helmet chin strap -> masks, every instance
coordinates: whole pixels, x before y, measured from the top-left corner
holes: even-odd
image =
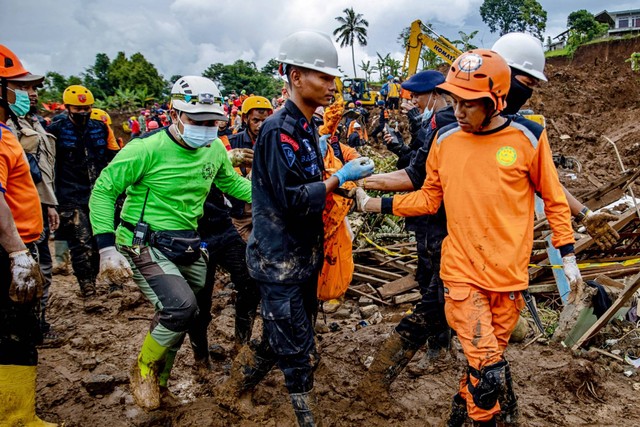
[[[494,109],[491,113],[486,116],[484,120],[481,124],[480,127],[480,131],[481,131],[486,127],[489,125],[493,118],[498,116],[500,115],[500,111]]]

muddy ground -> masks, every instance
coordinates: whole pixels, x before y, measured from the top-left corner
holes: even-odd
[[[294,426],[295,422],[280,371],[274,370],[258,388],[254,396],[255,414],[247,418],[240,417],[218,406],[210,391],[228,375],[233,333],[233,291],[219,283],[214,296],[214,318],[209,331],[210,343],[221,345],[220,358],[206,379],[198,375],[192,369],[193,360],[188,340],[178,356],[169,387],[181,401],[181,405],[146,414],[134,404],[127,385],[127,372],[138,352],[153,313],[151,307],[133,285],[111,294],[105,291],[91,304],[84,304],[73,276],[54,276],[49,317],[55,329],[67,339],[60,348],[41,348],[38,381],[38,409],[43,418],[73,426],[109,427],[134,426]],[[531,107],[546,117],[553,151],[578,158],[584,169],[575,179],[563,174],[563,181],[578,194],[595,188],[587,174],[604,183],[619,175],[619,167],[612,148],[601,136],[606,135],[617,141],[627,167],[638,166],[640,135],[640,75],[632,73],[626,60],[633,51],[640,51],[639,41],[626,41],[602,46],[594,45],[580,50],[573,61],[554,61],[546,67],[550,83],[542,86],[532,100]],[[462,352],[455,345],[449,363],[438,373],[420,372],[418,365],[423,353],[419,353],[391,388],[391,400],[396,403],[397,410],[379,410],[358,401],[355,389],[374,353],[410,305],[382,310],[383,322],[355,330],[355,325],[361,320],[356,302],[349,300],[345,304],[353,310],[339,312],[344,318],[327,315],[326,325],[336,322],[335,332],[327,332],[321,315],[318,321],[324,331],[319,336],[322,365],[316,375],[316,390],[326,426],[411,426],[442,425],[447,415],[450,400],[464,366]],[[520,400],[522,426],[631,426],[640,424],[640,377],[632,367],[609,356],[591,353],[572,354],[559,346],[537,342],[525,347],[534,335],[532,331],[524,343],[514,344],[507,350]],[[626,337],[626,350],[640,357],[640,339],[634,332]]]

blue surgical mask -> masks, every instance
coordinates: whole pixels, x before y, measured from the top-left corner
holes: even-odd
[[[429,109],[428,107],[433,95],[433,92],[432,92],[426,104],[426,106],[423,112],[422,117],[422,121],[425,122],[429,121],[433,115],[434,111],[434,108]],[[434,105],[435,107],[435,102]]]
[[[199,126],[183,123],[178,115],[178,120],[182,125],[184,130],[182,134],[178,133],[187,146],[195,149],[200,148],[208,145],[218,137],[218,127],[216,126],[211,127],[207,126]]]
[[[16,89],[11,89],[15,94],[15,102],[10,105],[11,110],[19,117],[23,117],[29,112],[30,108],[30,101],[28,93],[27,91]]]

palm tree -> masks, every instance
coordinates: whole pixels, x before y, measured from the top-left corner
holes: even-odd
[[[368,62],[361,61],[361,63],[359,66],[361,70],[365,73],[367,81],[370,81],[371,74],[375,71],[377,71],[377,70],[376,66],[372,66],[370,61],[366,61]]]
[[[334,17],[341,25],[333,31],[333,35],[337,36],[336,41],[340,43],[340,47],[351,46],[354,77],[357,77],[354,50],[354,43],[357,41],[360,46],[367,46],[367,33],[368,21],[362,18],[363,14],[356,14],[352,8],[347,8],[343,10],[344,16]]]

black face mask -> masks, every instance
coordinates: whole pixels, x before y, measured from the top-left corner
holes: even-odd
[[[70,116],[76,126],[77,126],[81,128],[87,127],[86,126],[90,117],[90,113],[88,112],[82,112],[78,113],[70,113]]]
[[[506,98],[507,105],[505,109],[503,110],[502,114],[517,114],[521,108],[529,99],[532,96],[533,90],[520,82],[516,77],[516,75],[511,75],[511,86]]]

